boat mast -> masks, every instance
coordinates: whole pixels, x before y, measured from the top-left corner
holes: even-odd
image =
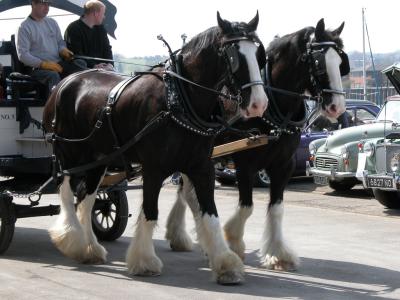
[[[362,23],[363,31],[362,29],[363,37],[363,99],[366,100],[366,64],[365,45],[365,16],[364,14],[365,8],[362,8]]]

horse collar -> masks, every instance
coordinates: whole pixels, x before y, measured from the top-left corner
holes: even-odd
[[[164,80],[166,92],[166,98],[168,111],[170,111],[172,120],[180,126],[196,134],[203,136],[215,136],[225,128],[221,123],[213,123],[203,120],[197,115],[192,106],[189,98],[182,82],[182,81],[177,78],[172,76],[166,72],[164,75]],[[179,75],[180,72],[180,61],[179,57],[176,61],[176,70]],[[165,67],[170,69],[170,66]]]

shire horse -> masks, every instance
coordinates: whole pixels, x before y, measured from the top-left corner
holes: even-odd
[[[155,252],[152,236],[158,217],[158,198],[163,181],[175,171],[186,173],[196,189],[199,208],[202,212],[198,234],[206,243],[205,249],[218,284],[236,284],[243,280],[243,265],[241,260],[228,246],[223,237],[214,200],[214,169],[211,155],[215,134],[219,129],[214,120],[223,86],[230,88],[227,96],[238,100],[242,116],[246,118],[261,116],[267,107],[268,99],[262,85],[260,70],[265,62],[265,51],[257,36],[258,14],[248,23],[230,22],[221,18],[218,11],[217,16],[218,25],[199,34],[183,47],[178,57],[171,52],[171,60],[166,64],[128,79],[120,74],[97,70],[77,73],[65,79],[55,88],[45,107],[43,121],[46,131],[53,132],[53,147],[64,175],[60,186],[61,212],[55,224],[49,231],[53,242],[60,251],[67,256],[83,263],[103,263],[106,259],[106,250],[98,242],[91,228],[91,210],[94,204],[97,190],[107,169],[107,155],[118,149],[126,148],[122,154],[128,169],[133,161],[142,165],[143,191],[143,204],[138,218],[134,235],[126,255],[128,272],[135,275],[160,275],[163,264]],[[97,161],[101,162],[90,169],[78,169],[82,165],[87,166]],[[75,212],[74,194],[79,202]]]
[[[253,209],[252,189],[255,173],[264,167],[270,179],[270,198],[260,253],[261,263],[265,268],[280,270],[292,270],[298,267],[299,259],[283,237],[282,227],[283,209],[283,193],[294,168],[294,154],[300,142],[301,129],[305,122],[306,116],[304,99],[308,97],[305,93],[309,92],[310,98],[318,100],[321,114],[335,119],[345,111],[345,100],[340,77],[349,73],[349,64],[347,56],[343,51],[343,43],[340,37],[344,24],[343,22],[336,30],[330,31],[326,29],[322,18],[315,27],[307,27],[298,31],[273,40],[266,51],[267,57],[267,65],[264,71],[269,105],[267,110],[262,118],[254,118],[237,122],[234,127],[242,130],[256,128],[262,133],[270,135],[274,132],[277,138],[266,145],[239,152],[232,155],[236,168],[239,192],[239,205],[235,213],[224,226],[225,237],[232,250],[244,260],[245,244],[243,238],[245,224]],[[189,179],[183,175],[183,184],[178,190],[178,195],[167,222],[166,238],[173,249],[190,251],[193,242],[184,230],[184,215],[187,201],[197,221],[201,213],[195,204],[196,195]],[[233,139],[231,135],[223,134],[217,137],[216,143],[228,142]]]

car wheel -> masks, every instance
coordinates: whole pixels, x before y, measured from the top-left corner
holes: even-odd
[[[265,169],[262,169],[257,172],[254,179],[254,186],[257,187],[268,187],[270,184],[270,179]]]
[[[215,177],[216,181],[220,183],[222,185],[226,185],[231,186],[236,184],[236,172],[232,170],[227,168],[221,169],[216,168],[215,171]]]
[[[347,180],[339,181],[329,180],[328,185],[329,183],[330,188],[331,188],[337,191],[348,191],[354,187],[357,183],[358,182],[354,179],[345,179]]]
[[[8,248],[11,243],[13,237],[15,226],[16,216],[15,218],[14,206],[12,202],[13,198],[5,193],[1,193],[0,196],[0,254],[3,254]]]
[[[127,225],[129,215],[128,208],[128,203],[126,193],[125,191],[102,191],[97,194],[95,205],[92,210],[92,227],[95,234],[99,240],[108,241],[113,241],[119,238],[123,233]]]
[[[384,206],[390,209],[400,209],[400,193],[396,191],[386,191],[378,189],[373,189],[373,192],[374,196],[378,201],[380,203]]]

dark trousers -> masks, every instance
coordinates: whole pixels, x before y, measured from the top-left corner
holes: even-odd
[[[60,73],[54,71],[38,69],[33,69],[31,76],[46,86],[47,91],[46,100],[50,94],[52,90],[61,80],[69,75],[74,73],[80,71],[86,70],[85,63],[82,64],[81,60],[75,60],[70,62],[64,61],[57,62],[62,66],[64,72]]]

